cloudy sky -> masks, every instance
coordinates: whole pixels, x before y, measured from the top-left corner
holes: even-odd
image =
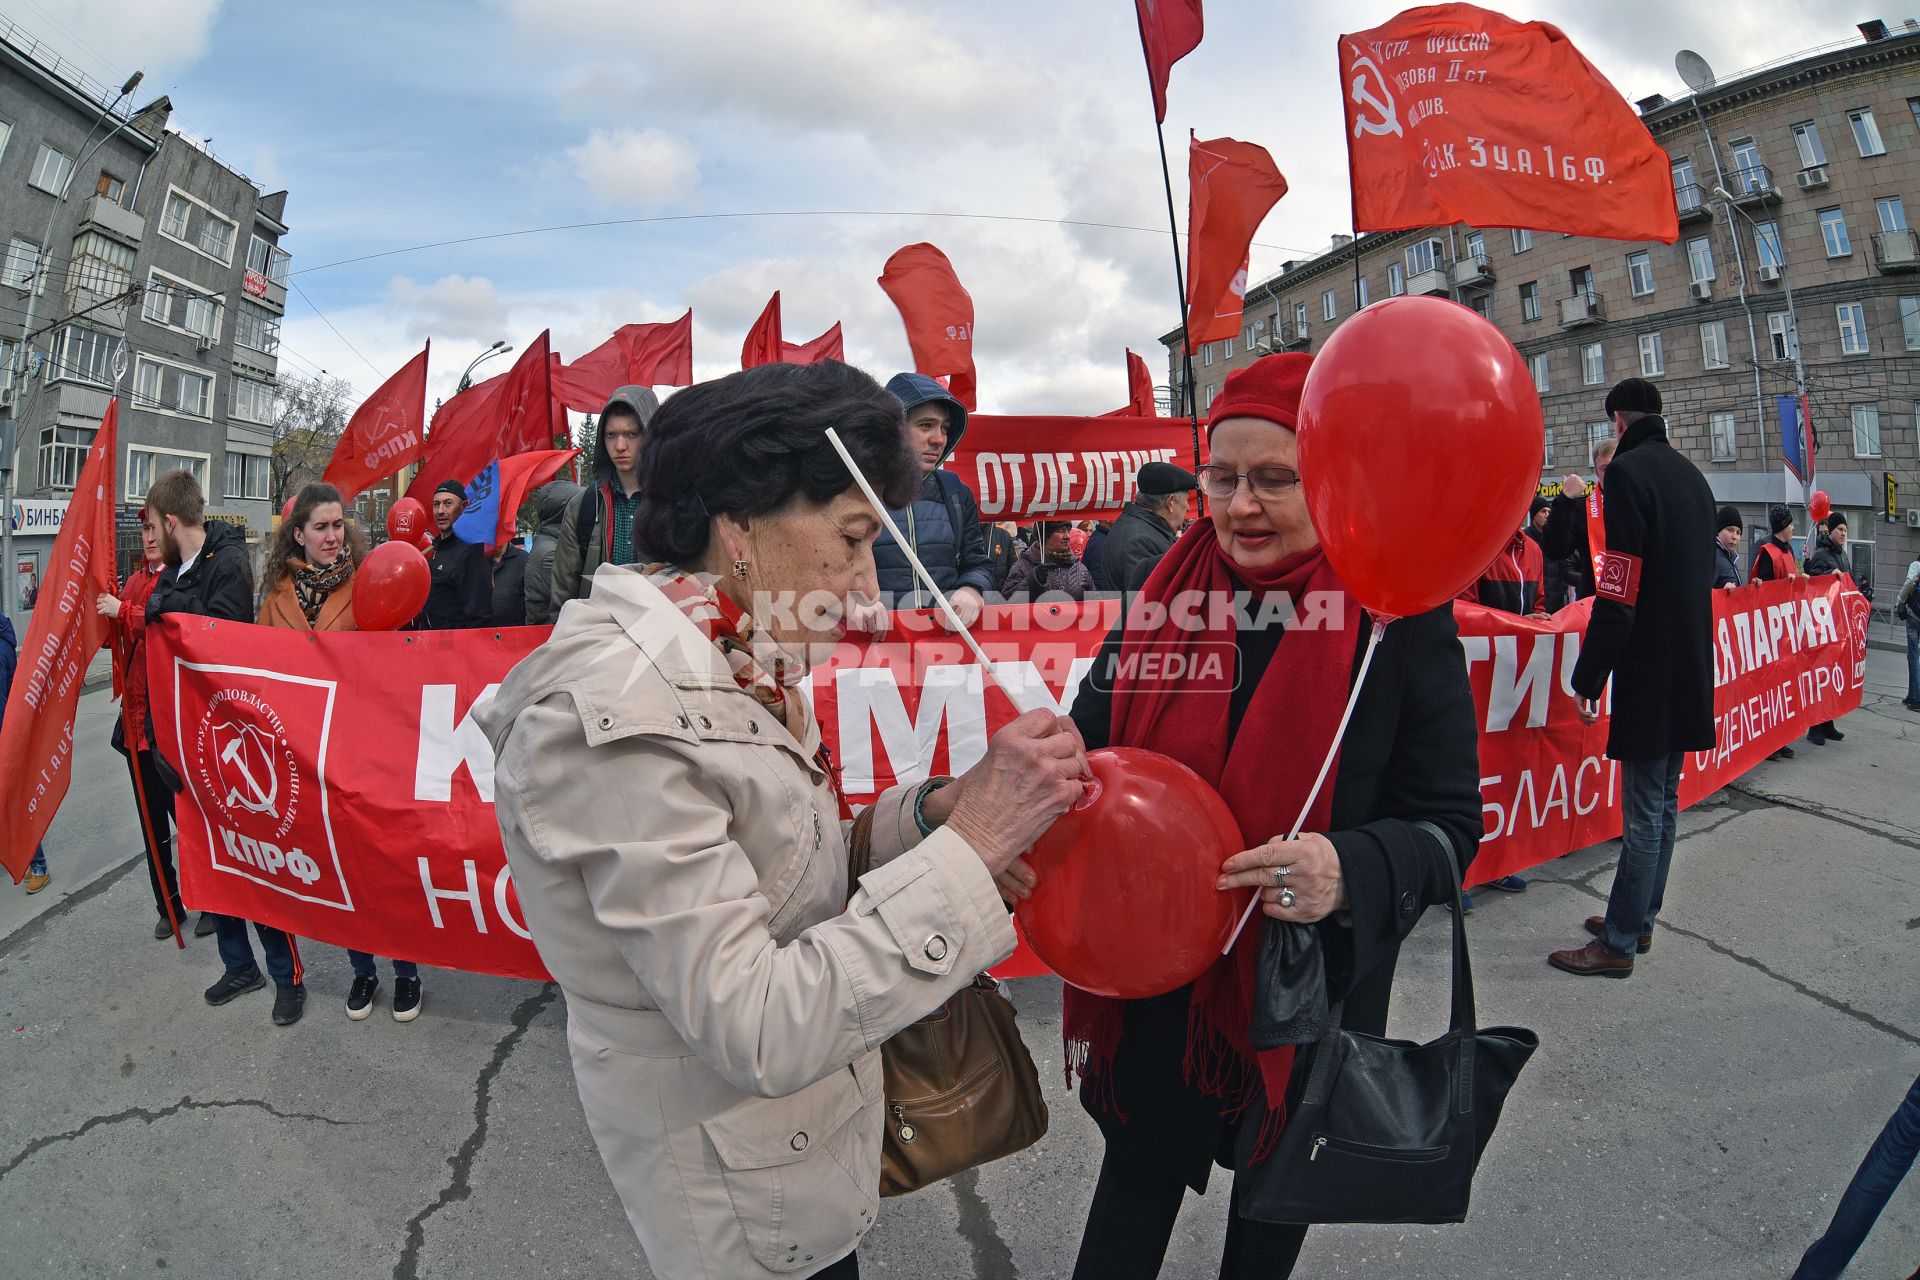
[[[849,359],[882,376],[909,364],[900,319],[874,281],[892,250],[925,239],[945,249],[974,298],[982,408],[1006,412],[1100,413],[1125,401],[1123,349],[1140,351],[1163,380],[1157,336],[1178,321],[1164,197],[1132,4],[1124,0],[711,0],[418,0],[287,5],[180,0],[0,0],[2,12],[108,83],[144,68],[139,100],[170,93],[177,123],[268,190],[286,186],[294,273],[283,352],[286,371],[344,376],[363,394],[433,337],[433,395],[446,395],[465,362],[498,337],[521,345],[546,327],[569,358],[600,342],[619,324],[695,314],[695,375],[733,371],[746,328],[778,287],[790,342],[844,321]],[[1166,129],[1183,221],[1187,130],[1266,145],[1292,187],[1256,237],[1255,280],[1349,229],[1334,39],[1382,22],[1403,5],[1384,0],[1284,4],[1207,0],[1207,40],[1174,70]],[[1546,0],[1513,15],[1558,23],[1628,98],[1680,91],[1671,56],[1681,46],[1700,50],[1722,75],[1850,36],[1863,13],[1832,0],[1745,0],[1740,22],[1706,0]]]

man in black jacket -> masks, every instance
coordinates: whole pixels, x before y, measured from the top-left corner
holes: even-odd
[[[1567,556],[1556,558],[1547,555],[1545,533],[1552,505],[1549,499],[1536,494],[1531,503],[1525,534],[1541,552],[1542,562],[1544,598],[1541,602],[1544,612],[1551,614],[1567,603],[1563,566]]]
[[[493,623],[493,567],[482,546],[463,540],[452,530],[466,503],[466,490],[459,481],[448,479],[435,488],[432,510],[438,531],[430,564],[432,585],[420,619],[427,629],[485,628]]]
[[[159,534],[161,558],[167,564],[146,606],[149,625],[168,614],[186,614],[249,623],[256,617],[251,566],[243,538],[227,523],[205,524],[203,492],[190,471],[178,470],[163,474],[148,491],[146,503],[149,518]],[[207,1004],[218,1006],[265,985],[246,934],[247,922],[231,915],[212,916],[224,973],[204,994]],[[278,988],[271,1017],[275,1025],[289,1026],[301,1019],[306,995],[293,940],[282,930],[255,924],[269,974]],[[177,777],[185,778],[181,761],[167,761]],[[155,749],[164,758],[164,745],[155,737]]]
[[[1695,465],[1670,445],[1658,389],[1635,377],[1614,387],[1604,406],[1620,440],[1605,480],[1605,550],[1597,574],[1593,614],[1570,682],[1589,724],[1596,720],[1610,676],[1613,688],[1607,755],[1622,765],[1623,848],[1605,914],[1586,920],[1593,942],[1549,956],[1554,967],[1582,976],[1630,977],[1636,953],[1649,949],[1654,920],[1663,902],[1676,834],[1679,784],[1685,752],[1709,749],[1715,745],[1710,538],[1715,517],[1710,487]]]
[[[1818,537],[1815,548],[1806,561],[1805,568],[1808,576],[1823,576],[1837,574],[1851,576],[1851,558],[1847,549],[1848,529],[1844,515],[1836,511],[1831,514],[1825,523],[1825,533]],[[1818,745],[1841,741],[1846,737],[1834,721],[1812,724],[1807,736],[1809,742]]]
[[[1574,571],[1572,577],[1565,579],[1564,587],[1584,598],[1595,594],[1593,569],[1594,557],[1590,544],[1588,514],[1588,484],[1578,474],[1570,474],[1562,481],[1562,493],[1551,501],[1547,520],[1542,530],[1542,546],[1547,560],[1567,562]],[[1595,477],[1591,487],[1603,491],[1607,470],[1615,455],[1618,440],[1610,438],[1597,443],[1592,454]]]
[[[1104,543],[1095,580],[1096,588],[1107,591],[1134,590],[1136,577],[1143,582],[1142,564],[1148,573],[1172,545],[1187,514],[1196,482],[1193,474],[1173,464],[1155,461],[1140,467],[1134,500],[1127,503]]]
[[[1737,551],[1743,536],[1744,520],[1737,509],[1729,505],[1720,508],[1716,520],[1714,589],[1735,587],[1741,584],[1741,573],[1737,558]]]

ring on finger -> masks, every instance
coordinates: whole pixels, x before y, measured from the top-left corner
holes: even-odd
[[[1284,887],[1286,879],[1293,869],[1291,865],[1278,865],[1270,868],[1273,874],[1275,887]]]
[[[1276,899],[1278,906],[1284,909],[1290,909],[1294,907],[1297,901],[1297,897],[1291,889],[1282,887],[1279,891]]]

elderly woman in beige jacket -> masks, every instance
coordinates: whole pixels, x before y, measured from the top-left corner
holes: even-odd
[[[1085,753],[1070,721],[1035,711],[995,735],[983,761],[961,778],[894,788],[878,798],[871,872],[849,887],[837,776],[797,683],[835,648],[849,602],[876,590],[871,548],[880,526],[823,434],[835,426],[885,501],[905,504],[918,480],[896,401],[862,372],[833,363],[762,366],[680,392],[655,417],[641,467],[640,540],[660,562],[599,569],[589,598],[565,606],[551,641],[512,670],[481,719],[497,751],[496,806],[508,860],[533,940],[567,998],[569,1051],[590,1129],[654,1272],[665,1280],[859,1274],[853,1251],[877,1215],[883,1105],[880,1045],[1011,952],[1015,940],[1001,894],[1032,883],[1019,854],[1076,799]]]

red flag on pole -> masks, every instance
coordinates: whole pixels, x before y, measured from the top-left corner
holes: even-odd
[[[798,344],[781,342],[781,360],[788,363],[808,364],[824,360],[844,361],[844,347],[842,331],[840,322],[836,322],[814,340]]]
[[[434,487],[450,478],[464,483],[497,458],[552,448],[555,428],[551,384],[550,334],[543,331],[505,375],[475,385],[446,403],[435,417],[427,438],[420,469],[407,495],[429,504]]]
[[[424,349],[377,389],[351,416],[321,479],[339,489],[344,501],[349,503],[372,484],[419,457],[425,436],[425,397],[430,341]]]
[[[1462,222],[1479,227],[1517,227],[1623,240],[1672,243],[1679,233],[1669,158],[1624,99],[1557,28],[1545,23],[1523,23],[1469,4],[1442,4],[1406,11],[1379,28],[1339,37],[1338,49],[1346,119],[1354,225],[1357,231],[1388,231]]]
[[[1228,138],[1203,141],[1190,137],[1190,184],[1187,341],[1190,345],[1231,337],[1240,331],[1250,245],[1263,217],[1287,191],[1287,185],[1265,148]]]
[[[974,329],[974,304],[945,254],[931,243],[918,243],[899,249],[887,261],[877,282],[897,306],[905,326],[916,372],[936,377],[949,376],[949,389],[969,411],[976,409],[976,382],[972,348]]]
[[[1166,112],[1166,92],[1173,63],[1190,53],[1203,38],[1202,0],[1135,0],[1137,20],[1151,86],[1157,122],[1164,123]]]
[[[89,660],[111,637],[110,623],[93,607],[97,595],[115,593],[115,473],[118,397],[110,401],[88,453],[49,557],[47,573],[20,649],[0,728],[0,777],[8,793],[0,807],[0,864],[18,883],[70,786],[78,699]]]
[[[605,343],[554,373],[554,394],[566,407],[584,413],[599,413],[614,390],[625,385],[661,386],[686,386],[692,382],[691,343],[691,308],[681,319],[667,323],[632,324],[623,326]]]
[[[1132,416],[1153,417],[1157,414],[1151,375],[1145,360],[1128,349],[1126,353],[1129,388],[1129,409]]]
[[[489,545],[499,547],[513,537],[516,515],[528,492],[548,482],[581,452],[577,449],[535,451],[501,459],[499,463],[499,494],[497,523],[494,536]]]
[[[782,327],[780,293],[776,290],[761,314],[749,331],[742,348],[741,369],[753,368],[760,365],[780,362],[783,357]]]

